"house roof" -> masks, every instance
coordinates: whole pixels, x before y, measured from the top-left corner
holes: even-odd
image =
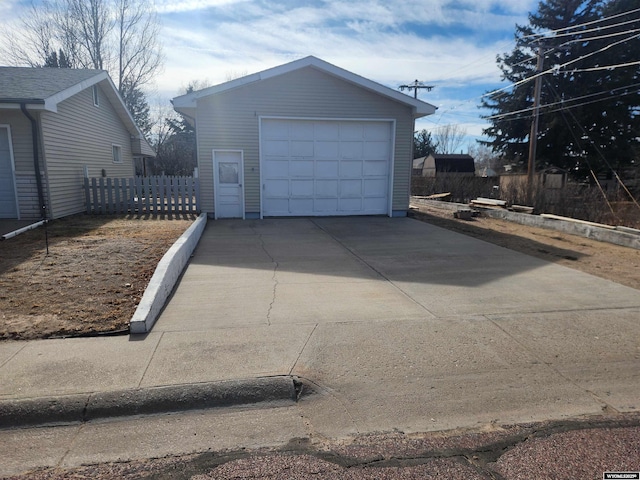
[[[304,68],[311,67],[348,82],[411,107],[412,107],[415,119],[435,113],[436,107],[427,103],[348,71],[313,56],[308,56],[301,59],[227,82],[174,98],[172,102],[177,111],[193,117],[198,99],[212,95],[218,94],[247,85],[282,75]]]
[[[30,110],[43,110],[56,112],[59,103],[94,85],[99,84],[133,139],[140,140],[140,152],[135,152],[147,156],[155,156],[153,150],[147,142],[106,71],[85,69],[43,68],[17,67],[0,67],[0,109],[13,109],[20,108],[21,103],[27,105]]]

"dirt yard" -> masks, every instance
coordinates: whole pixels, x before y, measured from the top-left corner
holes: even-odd
[[[167,250],[190,225],[196,217],[186,216],[160,219],[119,216],[97,216],[77,215],[48,223],[49,255],[45,248],[45,229],[41,227],[0,243],[0,339],[28,339],[128,332],[128,324],[159,261]]]
[[[421,205],[418,209],[413,210],[411,214],[414,218],[520,252],[613,281],[640,290],[640,250],[610,244],[547,229],[526,226],[515,223],[481,216],[468,220],[455,219],[451,211]]]
[[[178,237],[188,228],[194,218],[165,219],[79,215],[50,223],[48,228],[50,248],[47,256],[45,250],[45,230],[40,228],[0,243],[0,339],[28,339],[128,332],[129,321],[160,259]],[[415,218],[518,251],[640,289],[640,251],[539,228],[533,228],[489,218],[478,218],[468,221],[454,219],[452,212],[428,207],[422,207],[412,214]]]

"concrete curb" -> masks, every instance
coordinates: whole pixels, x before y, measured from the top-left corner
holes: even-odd
[[[606,242],[640,250],[640,236],[636,234],[630,233],[620,230],[612,230],[591,225],[580,224],[567,221],[546,218],[536,215],[507,211],[509,210],[487,208],[482,210],[483,215],[493,218],[501,219],[525,225],[549,229],[579,236],[599,241]],[[456,211],[460,208],[468,208],[468,204],[463,204],[421,199],[412,197],[411,202],[417,205],[425,205],[448,210]]]
[[[0,428],[10,428],[67,423],[80,423],[96,419],[176,412],[180,411],[279,402],[295,402],[297,395],[293,377],[281,376],[196,384],[163,386],[129,390],[26,399],[17,399],[0,401]]]
[[[207,222],[207,215],[203,212],[166,253],[158,264],[139,304],[129,324],[131,334],[148,333],[156,321],[165,303],[199,241]]]

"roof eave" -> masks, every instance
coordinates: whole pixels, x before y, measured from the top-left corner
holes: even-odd
[[[20,109],[22,105],[26,105],[32,110],[46,110],[45,99],[25,98],[0,98],[0,109],[6,110],[11,109]]]
[[[106,71],[102,71],[91,77],[73,85],[44,99],[45,109],[56,113],[58,104],[63,101],[96,84],[106,79],[110,79]]]
[[[373,81],[348,71],[312,56],[308,56],[298,60],[221,84],[174,98],[172,102],[175,110],[181,113],[185,113],[190,109],[195,110],[198,99],[227,91],[259,81],[279,76],[306,67],[312,67],[348,82],[411,107],[413,112],[414,119],[434,114],[436,110],[435,106],[414,98]]]

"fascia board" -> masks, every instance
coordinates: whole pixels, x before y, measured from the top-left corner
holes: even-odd
[[[57,105],[61,102],[98,83],[106,79],[110,80],[106,71],[102,71],[94,76],[80,82],[45,99],[45,105],[44,109],[53,112],[57,112]]]
[[[415,99],[407,95],[348,71],[312,56],[304,58],[250,75],[185,95],[173,98],[172,102],[176,111],[184,111],[196,108],[198,99],[227,91],[259,81],[279,76],[309,66],[346,81],[411,107],[414,113],[414,119],[435,113],[436,107],[420,100]]]

